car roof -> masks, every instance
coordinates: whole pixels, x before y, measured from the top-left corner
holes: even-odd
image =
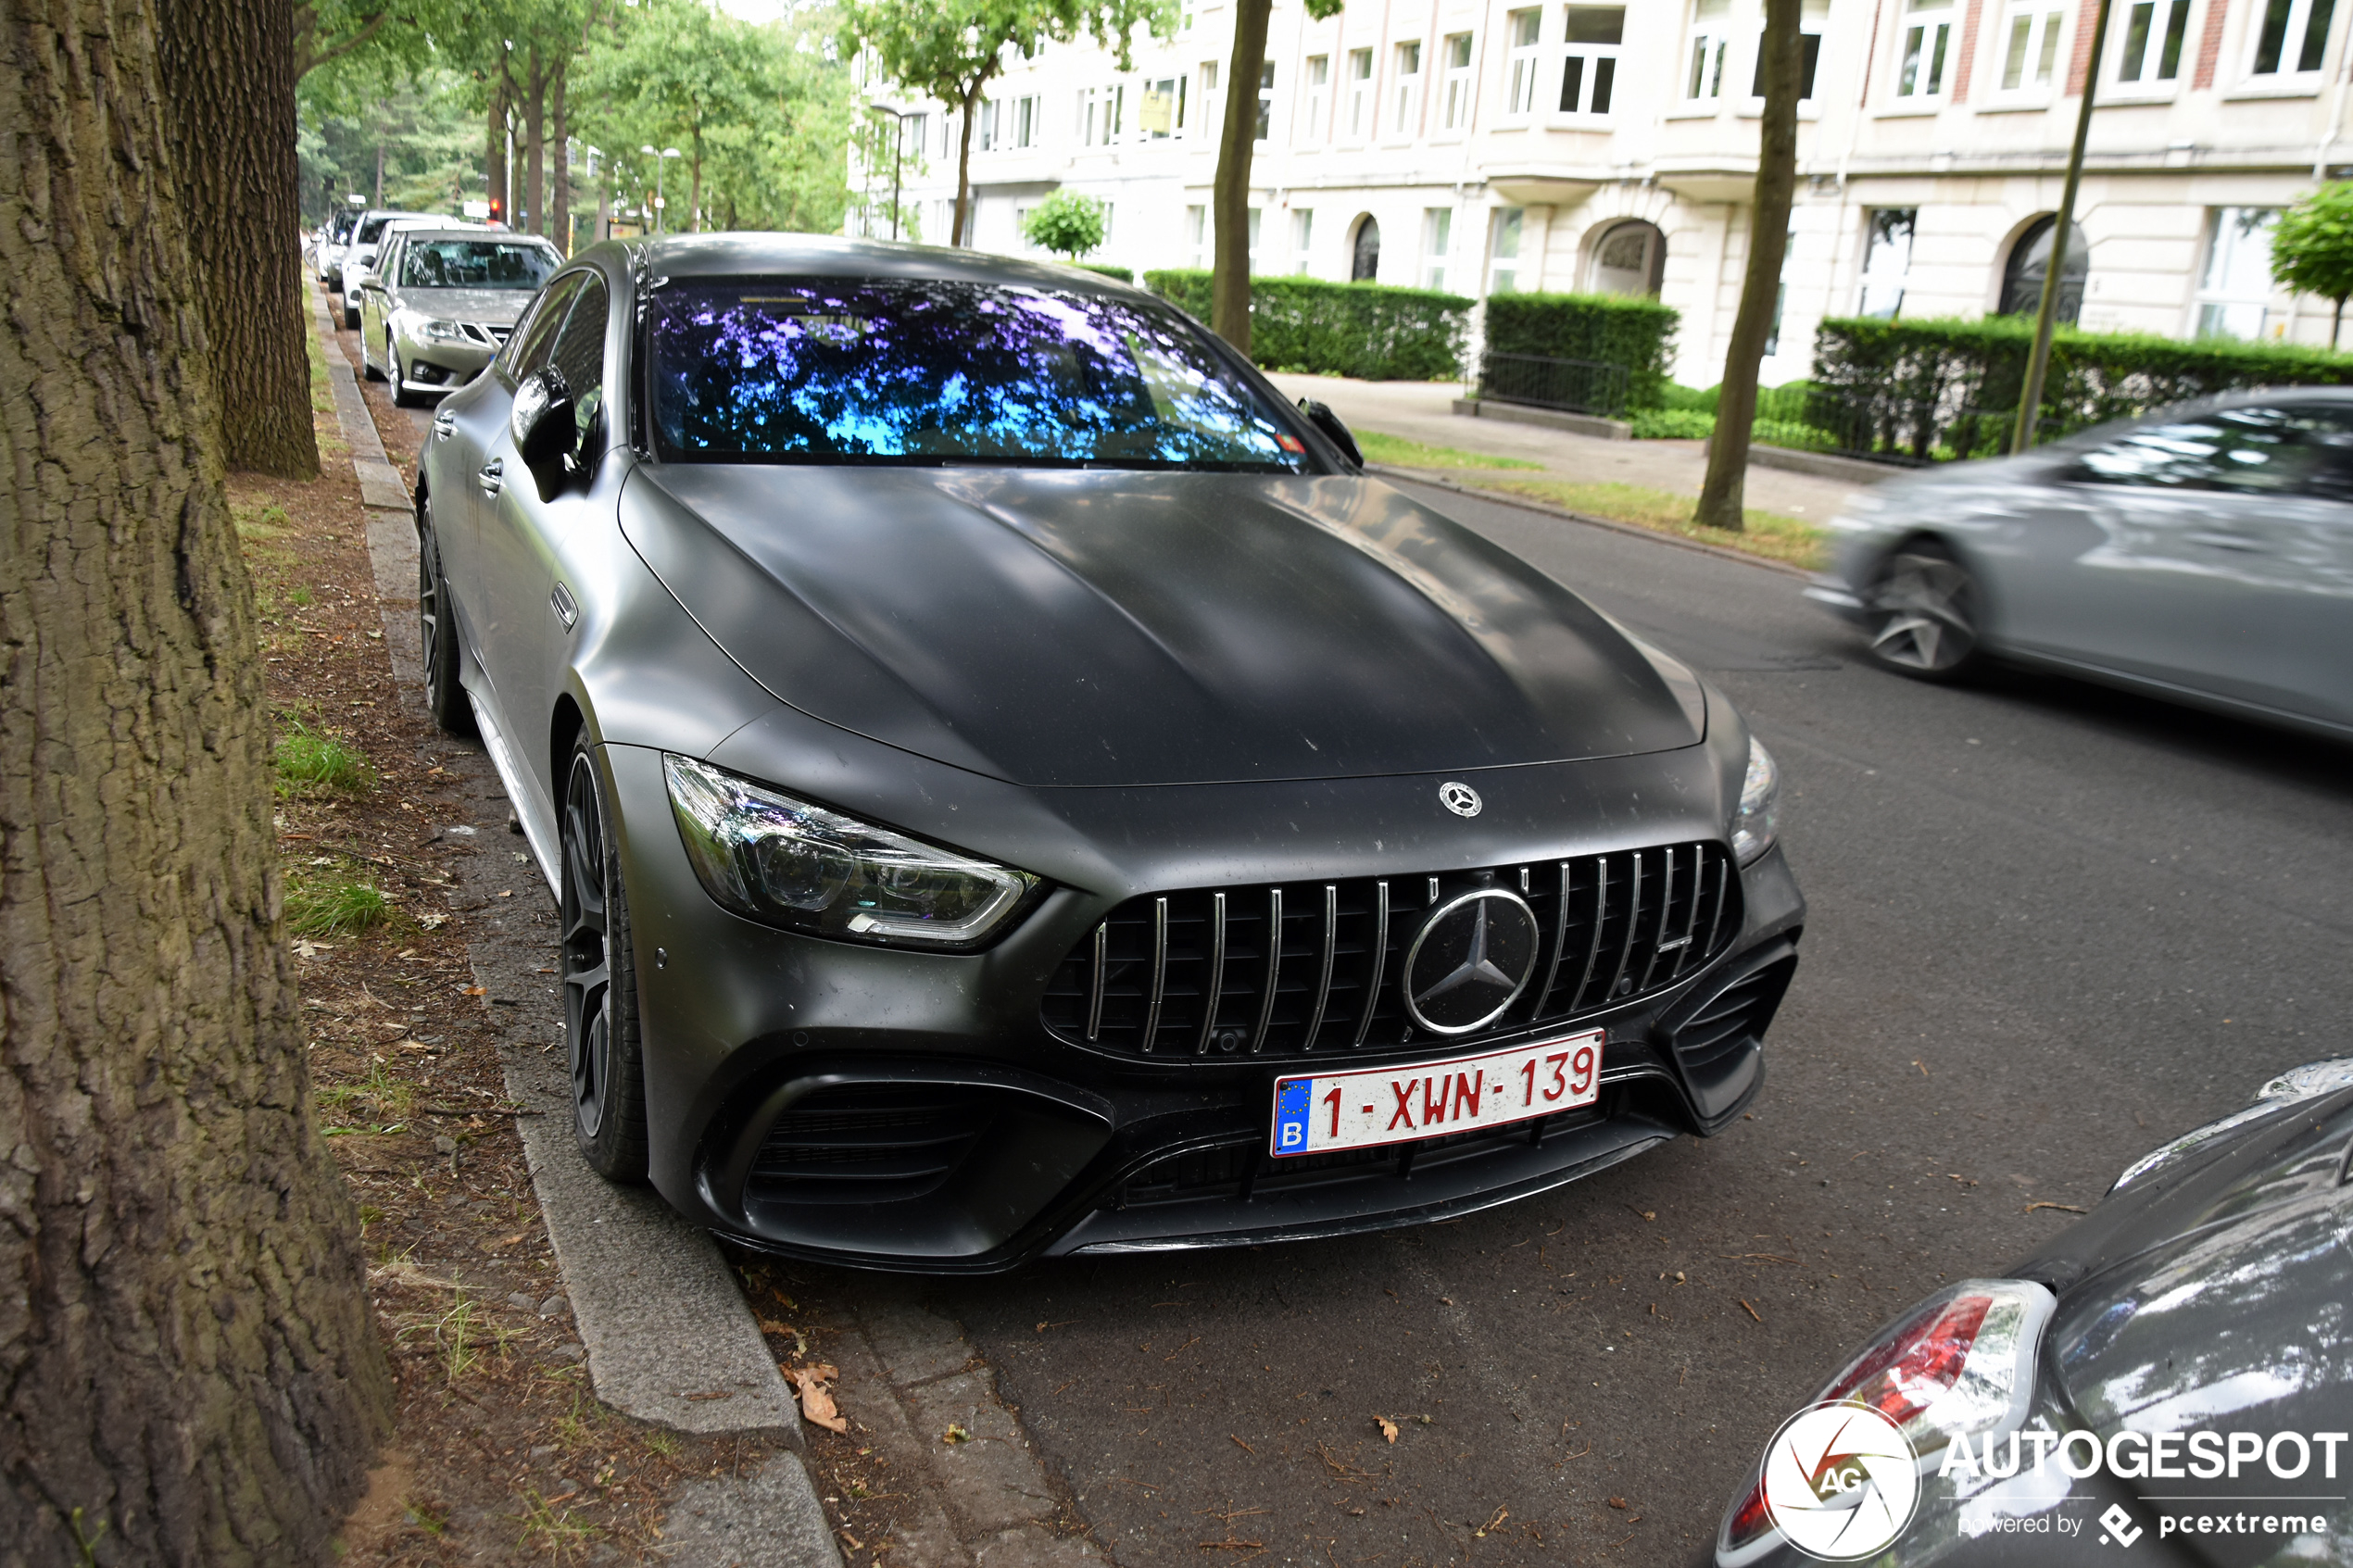
[[[442,236],[472,238],[487,235],[502,240],[519,243],[535,243],[553,249],[552,243],[543,237],[491,228],[485,224],[457,222],[443,220],[402,220],[387,225],[386,233],[397,232],[407,236]]]
[[[1133,286],[1084,269],[992,255],[961,248],[796,233],[745,232],[673,235],[614,242],[653,273],[673,279],[789,273],[812,276],[882,277],[959,281],[1133,294]]]

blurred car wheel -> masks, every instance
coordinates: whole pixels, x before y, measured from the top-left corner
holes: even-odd
[[[1976,582],[1968,570],[1937,545],[1923,543],[1907,546],[1890,555],[1880,569],[1866,597],[1866,625],[1870,657],[1883,667],[1920,680],[1952,680],[1980,664],[1981,600]]]
[[[422,395],[410,392],[408,386],[409,376],[408,370],[401,361],[396,349],[392,348],[388,340],[387,360],[390,367],[390,379],[396,406],[405,408],[417,406],[423,401]]]

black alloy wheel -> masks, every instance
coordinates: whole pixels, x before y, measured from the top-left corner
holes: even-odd
[[[609,824],[605,790],[590,743],[585,736],[573,750],[562,804],[560,967],[577,1142],[588,1164],[611,1182],[637,1185],[647,1180],[648,1158],[642,1076],[627,903]]]
[[[1969,672],[1981,663],[1982,602],[1976,582],[1967,569],[1937,544],[1922,542],[1904,546],[1883,560],[1866,596],[1866,632],[1870,658],[1886,668],[1917,679],[1946,682]]]
[[[443,731],[468,736],[476,733],[472,711],[459,677],[459,651],[456,626],[441,566],[430,495],[419,498],[419,592],[421,654],[424,690],[431,717]]]

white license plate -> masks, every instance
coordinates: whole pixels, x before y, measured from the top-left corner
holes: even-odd
[[[1511,1048],[1442,1061],[1280,1078],[1277,1083],[1271,1154],[1283,1157],[1382,1146],[1522,1122],[1596,1101],[1604,1033],[1596,1030]]]

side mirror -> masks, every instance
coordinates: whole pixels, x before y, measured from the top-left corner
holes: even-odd
[[[1302,398],[1298,405],[1311,423],[1333,444],[1352,465],[1361,470],[1365,461],[1352,434],[1342,421],[1327,404],[1317,400]]]
[[[550,501],[560,492],[577,469],[578,433],[573,398],[560,371],[550,366],[534,373],[519,385],[510,409],[510,431],[517,452],[535,481],[541,501]]]

